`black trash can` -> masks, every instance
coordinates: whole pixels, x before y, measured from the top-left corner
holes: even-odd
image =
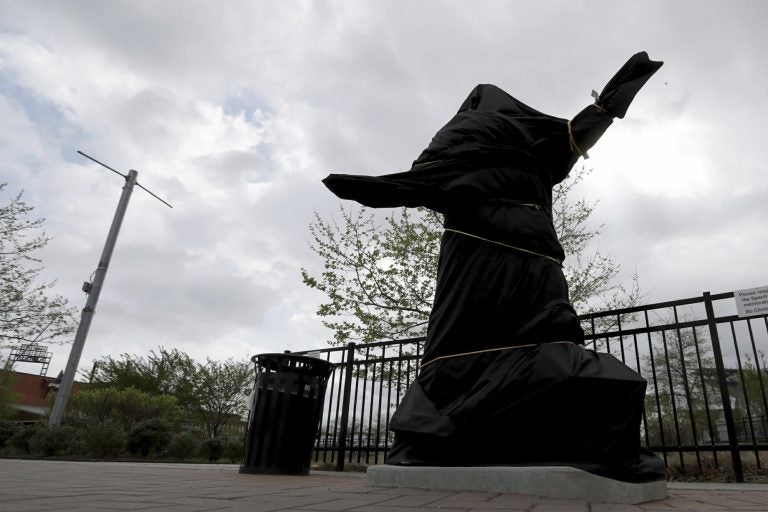
[[[289,354],[271,353],[253,356],[252,360],[256,366],[255,390],[248,425],[243,458],[240,468],[240,473],[305,475],[309,473],[313,446],[322,416],[326,384],[335,364],[320,359]]]

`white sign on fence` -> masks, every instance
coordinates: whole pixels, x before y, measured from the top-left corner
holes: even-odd
[[[765,314],[768,314],[768,286],[735,291],[734,295],[736,302],[738,316],[742,317]]]

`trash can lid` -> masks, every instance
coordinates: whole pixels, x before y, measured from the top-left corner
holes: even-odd
[[[336,364],[318,358],[291,354],[279,353],[266,353],[254,355],[251,359],[256,365],[271,371],[287,372],[320,376],[327,376],[331,374]]]

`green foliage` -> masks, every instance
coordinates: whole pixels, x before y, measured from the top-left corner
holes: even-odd
[[[168,395],[153,396],[133,388],[122,389],[112,388],[82,390],[72,397],[66,419],[67,423],[78,428],[90,429],[98,425],[110,423],[121,427],[124,432],[129,432],[135,427],[149,418],[166,425],[172,429],[176,428],[183,416],[183,411],[178,405],[175,397]]]
[[[734,416],[737,421],[748,422],[751,417],[754,422],[759,422],[758,418],[762,417],[768,419],[768,362],[763,352],[758,350],[757,357],[746,354],[743,358],[742,368],[738,375],[739,385],[735,391],[735,405]]]
[[[16,432],[20,428],[18,424],[7,421],[0,419],[0,451],[4,448],[10,439]]]
[[[31,442],[33,438],[38,432],[41,427],[38,425],[32,425],[30,426],[23,426],[15,431],[6,442],[6,445],[11,448],[11,450],[17,454],[27,455],[31,453]]]
[[[223,456],[225,447],[225,443],[222,439],[216,438],[210,438],[203,441],[201,445],[201,454],[210,462],[218,461]]]
[[[122,354],[118,360],[109,355],[95,361],[93,374],[89,376],[89,380],[97,387],[112,387],[120,389],[133,388],[153,396],[164,395],[173,395],[181,407],[188,408],[195,399],[195,393],[194,389],[198,366],[187,354],[177,349],[168,350],[160,346],[157,352],[153,351],[146,357],[141,357],[134,355]]]
[[[245,411],[247,396],[253,385],[253,365],[246,361],[228,360],[221,362],[208,359],[205,364],[196,362],[186,354],[176,349],[168,350],[161,347],[157,352],[152,351],[148,357],[124,354],[118,359],[108,356],[96,361],[91,381],[100,388],[133,389],[151,396],[174,396],[187,421],[196,423],[211,436],[218,436],[229,421],[238,421]]]
[[[653,352],[644,357],[642,373],[649,383],[645,409],[648,422],[649,444],[678,443],[683,445],[704,444],[714,441],[725,441],[725,416],[723,412],[723,402],[710,339],[706,329],[698,327],[657,331],[651,335]],[[735,367],[725,369],[730,402],[738,436],[748,439],[753,434],[759,438],[764,435],[763,417],[768,416],[768,372],[763,352],[741,354],[735,363]]]
[[[229,438],[225,440],[223,448],[222,457],[224,459],[231,463],[238,463],[242,461],[244,449],[244,441],[232,438]]]
[[[40,281],[41,261],[33,255],[45,246],[50,239],[42,231],[43,219],[28,219],[34,207],[27,204],[20,193],[0,206],[0,346],[33,342],[50,342],[57,341],[73,332],[76,324],[73,310],[63,296],[49,294],[55,283]],[[6,188],[6,183],[0,183],[0,193]]]
[[[245,361],[237,361],[230,359],[223,362],[209,360],[205,364],[198,367],[197,376],[195,382],[195,392],[197,411],[197,416],[205,426],[209,436],[216,437],[220,435],[224,426],[230,421],[239,421],[246,411],[246,399],[253,386],[254,378],[253,374],[254,370],[252,365]]]
[[[340,206],[340,219],[326,220],[316,213],[314,222],[309,227],[312,238],[310,247],[325,263],[320,276],[313,276],[305,269],[301,269],[304,284],[325,294],[328,300],[319,306],[317,313],[323,320],[323,324],[335,333],[331,344],[344,344],[350,341],[365,342],[421,336],[425,334],[428,317],[432,306],[441,238],[443,230],[441,216],[425,209],[410,210],[405,208],[391,212],[380,223],[376,214],[365,208],[350,209]],[[602,225],[592,229],[589,222],[596,203],[585,200],[570,201],[569,196],[588,172],[583,168],[574,173],[572,178],[554,188],[554,225],[567,256],[563,269],[570,286],[570,298],[577,311],[584,312],[635,305],[640,297],[636,275],[628,289],[614,282],[621,268],[614,260],[590,249],[603,229]]]
[[[83,454],[105,457],[116,457],[121,455],[128,449],[145,457],[156,452],[169,441],[172,432],[177,429],[183,417],[183,411],[177,404],[175,397],[168,395],[153,396],[133,388],[122,389],[112,388],[98,388],[81,391],[72,397],[67,415],[65,419],[66,424],[84,433]]]
[[[232,438],[219,437],[217,438],[210,438],[203,441],[201,445],[201,454],[210,462],[218,461],[222,459],[231,463],[239,463],[242,459],[244,445],[243,441]]]
[[[701,328],[695,328],[679,329],[672,331],[662,331],[653,335],[653,375],[651,367],[650,355],[646,357],[646,378],[651,379],[655,378],[659,394],[670,398],[674,395],[676,399],[689,397],[695,408],[703,408],[705,390],[717,388],[717,379],[715,371],[715,364],[709,337]]]
[[[169,425],[155,420],[148,420],[136,424],[130,431],[127,436],[127,446],[129,451],[134,455],[139,454],[143,457],[147,458],[150,454],[155,455],[161,452],[167,445],[171,438],[171,430]]]
[[[328,296],[328,301],[320,306],[317,312],[324,319],[323,324],[335,332],[333,344],[342,344],[352,341],[369,342],[379,340],[420,336],[426,333],[427,319],[432,305],[439,247],[442,230],[442,218],[438,215],[423,208],[413,212],[405,208],[386,215],[383,227],[378,223],[375,215],[364,208],[348,211],[342,205],[340,209],[341,223],[333,219],[326,221],[315,213],[316,220],[309,228],[313,238],[311,247],[324,261],[324,269],[319,278],[312,277],[306,270],[302,269],[303,282],[308,286],[323,292]]]
[[[29,440],[29,451],[34,455],[46,456],[63,455],[72,455],[80,453],[81,449],[81,438],[84,433],[69,426],[49,426],[45,425],[40,427]]]
[[[94,423],[87,428],[81,427],[79,429],[87,434],[84,438],[84,443],[81,449],[81,454],[99,457],[118,457],[124,454],[127,448],[127,436],[125,430],[122,425],[111,420],[104,420]]]
[[[180,425],[193,426],[177,404],[175,397],[168,395],[151,395],[133,388],[119,389],[110,387],[83,390],[72,397],[64,424],[60,426],[34,425],[26,427],[0,420],[0,450],[7,455],[62,456],[68,455],[107,458],[119,458],[128,454],[148,458],[171,457],[182,461],[200,456],[210,461],[225,460],[238,463],[242,455],[242,442],[222,435],[224,424],[232,417],[224,411],[235,410],[235,416],[239,419],[238,411],[242,411],[233,394],[245,394],[252,381],[252,373],[247,363],[228,360],[224,362],[209,362],[200,366],[207,369],[206,378],[196,383],[196,387],[215,388],[219,380],[233,382],[232,372],[239,374],[241,386],[231,388],[222,385],[207,392],[226,394],[233,403],[212,401],[211,408],[219,407],[211,422],[211,430],[219,436],[202,441],[198,434],[188,431],[179,432]]]
[[[196,456],[200,445],[200,438],[189,432],[181,432],[172,436],[169,441],[165,454],[170,457],[183,461]]]
[[[649,383],[645,409],[649,423],[648,431],[650,444],[661,444],[663,439],[665,443],[676,442],[689,445],[694,443],[694,437],[700,443],[710,435],[710,423],[715,431],[722,404],[719,393],[714,359],[708,334],[701,328],[674,329],[651,333],[652,353],[644,356],[642,374]]]
[[[240,460],[242,448],[239,444],[220,438],[229,422],[240,421],[246,407],[245,400],[253,384],[253,365],[245,361],[226,360],[221,362],[209,360],[204,364],[197,363],[181,351],[160,349],[146,357],[123,355],[118,359],[106,357],[98,361],[93,376],[96,386],[79,392],[71,398],[63,426],[56,427],[38,426],[23,428],[0,422],[0,447],[6,453],[43,456],[68,455],[116,458],[128,454],[155,458],[165,455],[182,460],[198,455],[201,439],[192,432],[179,432],[181,426],[206,432],[214,438],[203,443],[203,454],[207,460]]]
[[[572,200],[576,187],[592,172],[583,167],[572,172],[569,178],[553,188],[553,221],[556,233],[566,255],[563,265],[563,271],[569,286],[569,297],[576,310],[583,314],[605,310],[626,308],[636,305],[640,298],[638,278],[636,274],[632,276],[631,282],[628,287],[615,281],[620,273],[620,265],[613,259],[600,253],[599,249],[592,250],[593,245],[605,228],[605,224],[592,226],[590,219],[598,202],[583,198]]]

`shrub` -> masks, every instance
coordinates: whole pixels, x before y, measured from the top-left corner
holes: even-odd
[[[124,431],[129,432],[149,418],[166,425],[177,425],[183,415],[183,411],[178,405],[175,397],[168,395],[160,395],[154,396],[132,388],[121,389],[113,388],[83,390],[73,396],[71,400],[67,418],[67,422],[74,426],[87,429],[104,422],[110,422],[120,425]]]
[[[94,425],[85,431],[84,445],[82,455],[92,455],[98,457],[116,457],[121,455],[126,451],[127,437],[124,430],[120,425],[110,421],[106,421]]]
[[[139,454],[145,458],[151,454],[156,454],[161,451],[168,443],[171,437],[171,430],[169,426],[159,421],[150,420],[136,424],[127,435],[127,446],[129,451],[133,454]]]
[[[17,454],[28,455],[31,453],[30,446],[30,442],[32,438],[42,426],[35,424],[33,425],[23,425],[11,435],[6,444],[9,445],[12,451]]]
[[[44,456],[63,455],[74,454],[79,452],[79,436],[80,432],[71,427],[65,426],[43,426],[34,433],[29,440],[29,450],[31,454]]]
[[[203,441],[201,447],[202,455],[210,462],[216,461],[221,458],[224,452],[224,443],[218,438],[210,438]]]
[[[182,432],[174,435],[170,440],[167,448],[165,452],[167,456],[183,461],[188,458],[196,456],[200,443],[200,439],[195,435],[189,432]]]
[[[13,435],[19,430],[20,426],[14,423],[8,421],[0,420],[0,449],[2,449],[8,442]]]
[[[244,441],[232,438],[228,438],[224,443],[222,457],[232,463],[240,463],[242,460],[244,449]]]

